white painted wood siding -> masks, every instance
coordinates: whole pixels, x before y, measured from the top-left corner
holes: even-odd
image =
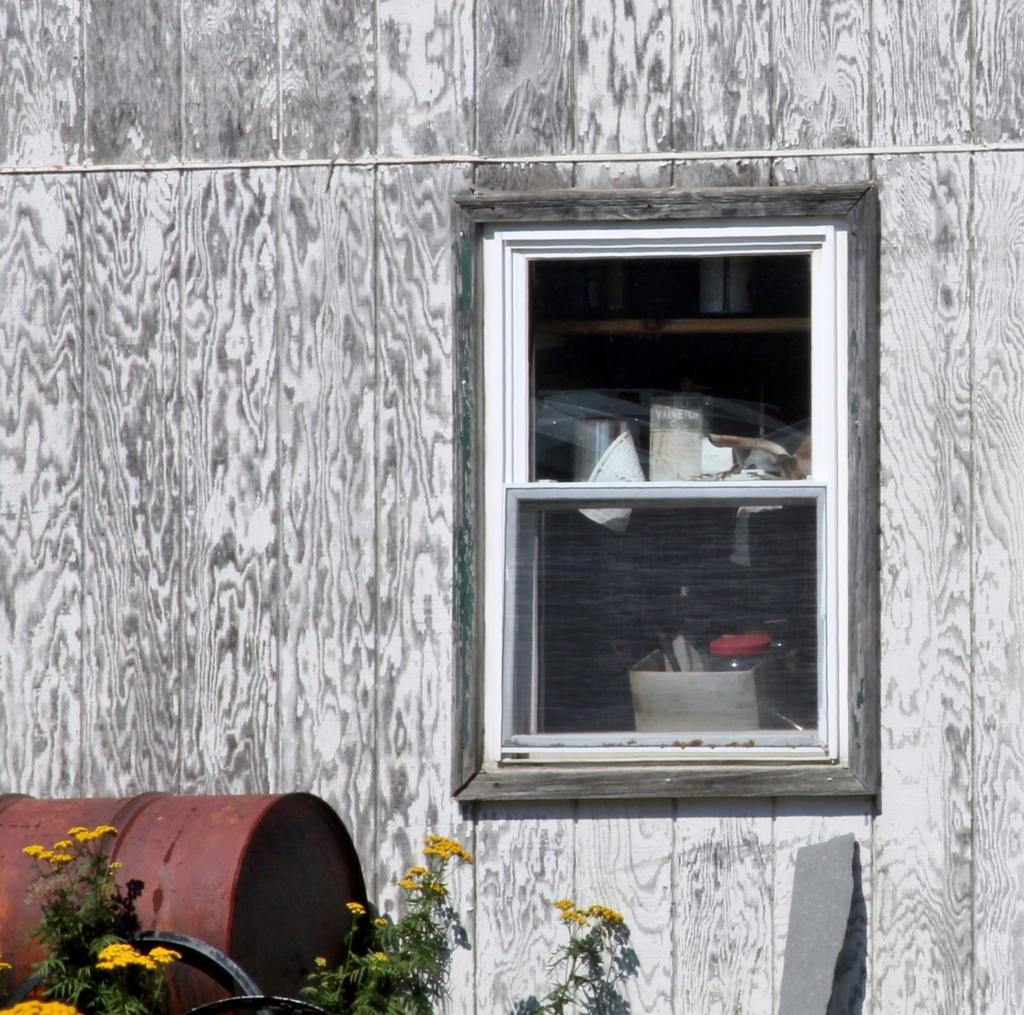
[[[373,893],[390,903],[394,880],[429,830],[462,836],[479,860],[458,887],[474,949],[459,955],[453,1012],[493,1015],[539,987],[556,930],[550,903],[565,894],[625,912],[644,971],[630,995],[636,1015],[768,1015],[778,1004],[798,850],[851,832],[858,844],[867,922],[866,978],[843,986],[844,1015],[1002,1013],[1024,1010],[1023,669],[1024,227],[1024,14],[1001,0],[134,0],[0,0],[0,790],[52,795],[313,790],[333,804],[351,828]],[[881,202],[882,793],[875,806],[815,801],[480,804],[461,812],[450,795],[453,606],[452,196],[473,186],[511,188],[786,184],[874,180]]]

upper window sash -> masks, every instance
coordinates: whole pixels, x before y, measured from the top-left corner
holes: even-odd
[[[845,318],[846,228],[832,220],[802,220],[798,222],[733,222],[716,225],[646,224],[642,229],[629,225],[552,229],[522,226],[500,226],[483,230],[484,332],[490,337],[484,347],[486,463],[486,484],[528,481],[529,465],[529,406],[530,394],[527,351],[529,334],[528,276],[530,260],[545,260],[658,257],[717,257],[733,255],[807,253],[812,258],[812,431],[816,443],[833,464],[826,481],[835,479],[835,455],[843,435],[837,432],[835,405],[846,384],[836,354],[836,339]],[[500,434],[501,451],[493,444]]]

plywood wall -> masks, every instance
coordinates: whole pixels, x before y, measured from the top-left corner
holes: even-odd
[[[155,0],[4,0],[0,23],[0,790],[56,795],[313,790],[331,802],[351,827],[375,894],[389,902],[394,878],[430,830],[462,836],[479,860],[457,885],[474,948],[459,955],[453,1011],[491,1015],[538,988],[556,931],[549,903],[567,893],[626,913],[643,970],[630,995],[635,1014],[766,1015],[778,1006],[799,850],[848,833],[858,842],[867,925],[866,970],[840,992],[842,1013],[1005,1013],[1024,1009],[1024,735],[1024,478],[1024,185],[1024,13],[1000,0]],[[452,197],[472,187],[773,185],[876,181],[882,210],[882,793],[875,805],[802,801],[491,804],[461,811],[450,796],[452,660]]]

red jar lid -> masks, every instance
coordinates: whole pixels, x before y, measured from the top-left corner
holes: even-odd
[[[710,646],[711,654],[717,656],[746,656],[760,653],[768,649],[771,644],[771,636],[760,634],[740,634],[736,635],[725,635],[711,641]]]

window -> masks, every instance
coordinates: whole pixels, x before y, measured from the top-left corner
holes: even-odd
[[[797,190],[475,197],[461,201],[460,393],[462,497],[458,533],[459,735],[456,781],[462,797],[874,792],[877,779],[877,667],[876,206],[871,188]]]

